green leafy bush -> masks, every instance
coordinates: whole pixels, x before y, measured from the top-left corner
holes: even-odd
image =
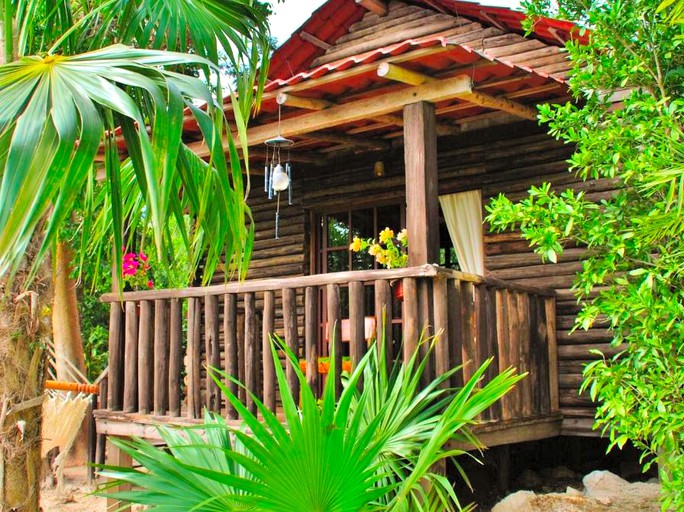
[[[384,364],[384,355],[371,349],[346,380],[339,401],[335,397],[333,363],[320,403],[307,385],[305,375],[294,365],[301,387],[301,409],[297,407],[274,347],[272,351],[282,402],[285,425],[254,396],[261,419],[250,412],[213,372],[216,380],[245,423],[243,428],[230,427],[217,415],[207,412],[201,434],[196,428],[158,427],[168,447],[168,453],[142,440],[113,441],[143,466],[142,470],[106,467],[100,471],[102,476],[115,479],[109,486],[124,482],[133,484],[136,490],[114,493],[115,498],[153,506],[155,510],[166,512],[248,510],[291,512],[311,511],[334,512],[383,510],[400,511],[428,511],[463,510],[446,478],[432,471],[435,463],[464,452],[449,449],[446,442],[456,440],[477,444],[469,429],[479,414],[508,392],[520,378],[510,368],[483,386],[482,379],[490,360],[480,368],[463,388],[451,389],[445,385],[458,367],[439,377],[424,389],[419,384],[425,367],[416,354],[405,367],[398,363],[389,373]]]

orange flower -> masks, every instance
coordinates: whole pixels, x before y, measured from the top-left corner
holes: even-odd
[[[354,237],[352,242],[350,245],[349,249],[354,252],[359,252],[362,248],[362,242],[360,238],[356,237]]]
[[[380,253],[376,255],[376,259],[379,264],[385,264],[386,262],[386,256],[382,253]]]

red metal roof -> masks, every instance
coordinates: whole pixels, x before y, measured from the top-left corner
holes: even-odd
[[[277,49],[272,58],[268,77],[272,80],[287,80],[294,76],[307,71],[314,59],[324,54],[324,50],[302,38],[301,34],[305,32],[331,45],[367,13],[366,9],[352,0],[328,0],[281,46]],[[435,6],[441,11],[472,19],[488,26],[501,26],[512,32],[523,33],[521,24],[526,14],[508,8],[485,6],[478,3],[458,0],[410,0],[411,4],[434,10]],[[541,17],[535,24],[533,33],[536,38],[550,45],[561,46],[561,41],[573,38],[586,41],[587,35],[581,35],[576,25],[570,22]]]

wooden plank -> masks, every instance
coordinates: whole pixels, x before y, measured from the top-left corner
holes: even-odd
[[[305,325],[305,353],[307,366],[306,375],[308,384],[315,396],[319,396],[319,375],[318,370],[319,348],[319,325],[318,302],[318,287],[307,287],[305,290],[305,311],[304,315]]]
[[[272,356],[271,343],[271,337],[275,332],[275,293],[272,291],[264,291],[263,314],[262,344],[263,364],[263,395],[264,405],[270,410],[275,412],[276,408],[276,379],[274,361]]]
[[[404,108],[404,153],[406,184],[406,223],[411,242],[409,246],[409,265],[413,266],[439,262],[439,216],[438,193],[437,152],[434,105],[423,101],[407,104]]]
[[[356,367],[366,352],[367,346],[365,331],[364,291],[364,285],[360,282],[356,281],[349,284],[349,306],[350,332],[349,349],[352,367]]]
[[[109,330],[109,361],[108,366],[109,370],[108,379],[108,407],[112,410],[121,410],[123,405],[124,363],[124,356],[125,352],[123,332],[123,312],[121,303],[113,302],[110,305]]]
[[[285,341],[286,345],[295,356],[299,358],[299,346],[297,320],[296,295],[296,290],[292,288],[285,288],[282,292],[284,327]],[[286,360],[286,380],[296,402],[298,403],[299,397],[299,381],[295,372],[292,362],[289,357]]]
[[[237,295],[233,293],[224,295],[224,314],[223,318],[224,324],[225,352],[224,359],[225,371],[228,377],[239,378],[238,339],[237,333],[238,329],[237,314]],[[226,379],[224,383],[234,396],[238,396],[238,385],[230,379]],[[227,405],[227,415],[228,419],[234,419],[238,417],[235,409],[229,402]]]
[[[419,338],[420,344],[418,348],[421,360],[426,360],[426,365],[421,380],[423,386],[429,385],[434,379],[436,375],[435,370],[435,355],[434,350],[430,351],[429,347],[434,331],[433,320],[432,283],[432,279],[417,279],[418,305],[418,317],[420,333]]]
[[[555,437],[561,435],[561,418],[559,414],[554,416],[540,417],[525,419],[517,419],[483,424],[475,426],[471,429],[480,442],[489,447],[526,442]],[[458,449],[475,450],[474,446],[452,441],[447,443],[445,449]]]
[[[244,297],[245,323],[244,348],[244,356],[245,378],[243,383],[246,387],[248,392],[246,396],[246,406],[252,413],[256,413],[256,405],[251,394],[258,394],[258,361],[257,328],[254,293],[247,293]]]
[[[205,298],[204,311],[204,327],[205,357],[207,370],[207,374],[205,392],[206,393],[205,402],[210,411],[221,412],[221,398],[218,387],[211,377],[211,368],[220,369],[221,363],[220,354],[219,325],[219,319],[218,296],[209,296]]]
[[[386,270],[351,271],[302,276],[283,277],[236,282],[200,287],[192,287],[180,289],[153,290],[130,292],[125,292],[121,295],[111,293],[105,294],[100,297],[101,302],[120,302],[122,295],[124,300],[128,301],[199,297],[235,293],[260,292],[285,288],[304,288],[308,286],[325,286],[329,284],[347,284],[353,281],[368,283],[383,279],[388,281],[405,277],[431,277],[441,273],[466,280],[472,280],[485,281],[483,277],[470,275],[446,269],[439,269],[433,265],[423,265],[416,267],[410,267]],[[487,280],[488,284],[496,285],[497,280]],[[502,286],[509,284],[499,280]],[[544,291],[535,288],[539,293]],[[554,291],[547,291],[552,295]]]
[[[342,390],[341,380],[342,366],[342,340],[340,290],[339,285],[335,284],[331,284],[326,287],[327,305],[327,319],[328,331],[327,340],[330,345],[331,354],[335,360],[335,393],[338,398]]]
[[[322,130],[353,122],[386,114],[390,114],[413,102],[428,102],[435,103],[455,98],[471,91],[471,80],[469,75],[461,75],[422,85],[395,90],[370,98],[359,99],[352,102],[342,103],[324,110],[317,111],[281,120],[279,131],[277,122],[254,126],[247,131],[247,137],[249,146],[259,145],[272,138],[274,133],[283,133],[289,137],[293,137],[316,131]],[[190,149],[200,156],[206,156],[208,152],[204,141],[199,141],[188,145]]]
[[[556,321],[555,298],[546,298],[544,304],[546,316],[547,326],[549,381],[549,397],[551,412],[557,412],[559,409],[558,378],[558,353],[556,339]]]
[[[125,302],[125,352],[124,375],[124,385],[123,408],[124,412],[132,412],[137,411],[138,387],[138,370],[137,366],[138,360],[138,314],[137,303],[132,301]]]
[[[520,294],[509,290],[506,297],[508,315],[509,333],[509,349],[510,365],[517,369],[518,373],[523,373],[520,360],[520,351],[521,337],[520,320],[518,314],[518,305]],[[509,403],[511,416],[514,418],[520,417],[522,412],[522,382],[521,380],[509,394],[510,399]],[[531,378],[528,374],[523,380]]]
[[[389,11],[387,3],[382,0],[355,0],[356,4],[360,5],[369,11],[379,15],[380,16],[386,16]]]
[[[462,325],[462,360],[464,364],[463,371],[463,381],[468,382],[479,366],[478,334],[479,302],[479,291],[473,283],[461,283]]]
[[[451,370],[452,366],[451,355],[451,346],[449,314],[448,282],[446,278],[439,277],[432,280],[432,291],[434,323],[434,335],[437,337],[434,351],[435,361],[435,370],[436,376],[440,376]],[[445,381],[443,387],[449,386],[449,381]]]
[[[138,409],[140,413],[147,414],[151,412],[153,405],[153,366],[152,362],[154,357],[153,332],[154,325],[152,305],[152,301],[140,301],[139,307],[138,352]]]
[[[191,298],[188,300],[187,343],[187,371],[186,369],[187,380],[188,416],[192,418],[200,418],[202,409],[201,386],[201,298]]]
[[[170,299],[170,318],[169,323],[170,327],[169,356],[169,415],[179,417],[181,413],[181,375],[183,359],[182,346],[183,335],[182,328],[182,302],[178,299]]]
[[[412,278],[405,278],[403,281],[403,292],[404,298],[402,311],[403,315],[403,360],[406,364],[414,355],[418,348],[418,343],[420,335],[420,324],[418,302],[418,289],[416,279]]]
[[[499,371],[498,351],[497,342],[497,319],[494,296],[495,290],[485,286],[481,288],[481,314],[480,321],[481,331],[479,344],[481,353],[480,360],[482,364],[487,358],[493,358],[492,362],[487,370],[485,374],[485,382],[489,382],[498,375]],[[486,411],[486,416],[491,420],[499,420],[501,417],[501,402],[497,401]]]
[[[534,296],[537,307],[536,317],[537,319],[536,333],[537,337],[537,355],[539,374],[536,386],[538,387],[539,401],[539,414],[548,414],[551,412],[550,399],[550,390],[549,386],[550,380],[549,356],[548,347],[549,338],[545,307],[545,298]]]
[[[392,291],[388,280],[377,279],[374,284],[375,296],[375,303],[376,343],[376,350],[382,350],[384,346],[387,365],[389,365],[393,359],[392,318]]]
[[[170,340],[169,335],[170,327],[168,305],[167,300],[156,300],[154,308],[154,389],[153,395],[154,409],[154,414],[159,415],[165,415],[169,406],[169,384]]]

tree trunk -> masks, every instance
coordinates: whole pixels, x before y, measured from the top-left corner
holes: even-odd
[[[76,290],[76,282],[70,278],[73,254],[67,243],[59,241],[56,245],[54,257],[53,273],[54,293],[52,311],[52,325],[56,375],[58,381],[74,381],[81,382],[86,373],[84,352],[81,332]],[[76,466],[86,464],[88,455],[88,429],[89,421],[85,418],[77,438],[68,459],[68,465]]]
[[[41,400],[43,387],[44,367],[43,348],[50,334],[50,278],[49,271],[37,276],[28,292],[24,292],[24,275],[21,271],[10,285],[5,275],[0,280],[0,511],[35,512],[39,511],[39,494],[41,459]]]

